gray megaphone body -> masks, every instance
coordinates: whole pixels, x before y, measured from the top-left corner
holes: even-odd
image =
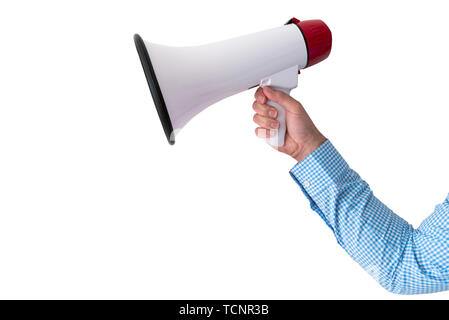
[[[299,70],[315,64],[327,58],[330,54],[332,42],[331,32],[322,20],[312,20],[300,21],[294,18],[282,26],[269,30],[206,45],[187,47],[172,47],[155,44],[145,41],[138,35],[134,36],[136,46],[155,105],[169,143],[174,145],[175,137],[184,125],[196,115],[209,106],[227,97],[257,86],[268,86],[288,93],[297,86]],[[267,138],[267,142],[274,146],[283,146],[286,129],[284,108],[271,101],[267,103],[277,108],[280,126],[273,137]]]

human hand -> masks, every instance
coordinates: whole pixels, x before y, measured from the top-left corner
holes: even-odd
[[[280,147],[275,147],[279,151],[287,154],[291,156],[299,162],[303,160],[322,144],[326,139],[315,126],[300,102],[297,101],[287,94],[281,91],[274,90],[269,87],[258,88],[255,94],[255,100],[253,104],[253,108],[256,113],[253,119],[255,123],[260,126],[256,129],[256,135],[261,138],[266,138],[274,135],[280,124],[276,119],[277,113],[277,109],[265,103],[269,100],[275,102],[285,109],[286,113],[286,133],[284,146]]]

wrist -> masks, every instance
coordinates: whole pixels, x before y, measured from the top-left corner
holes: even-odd
[[[298,162],[302,161],[306,158],[312,153],[322,144],[327,140],[321,133],[317,133],[317,134],[312,136],[311,138],[306,141],[299,147],[295,151],[291,156]]]

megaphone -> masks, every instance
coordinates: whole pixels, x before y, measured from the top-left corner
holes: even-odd
[[[332,44],[332,33],[322,20],[312,20],[300,21],[293,17],[284,25],[273,29],[210,44],[190,47],[173,47],[160,45],[144,41],[137,33],[134,37],[136,46],[151,94],[169,144],[174,144],[175,137],[188,121],[209,106],[227,97],[257,86],[268,86],[289,94],[297,85],[299,70],[316,64],[329,56]],[[272,137],[267,138],[267,142],[276,147],[283,146],[286,129],[284,108],[271,101],[266,102],[279,110],[277,119],[281,124]]]

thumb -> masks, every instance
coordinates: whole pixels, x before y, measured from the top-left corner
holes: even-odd
[[[277,103],[286,109],[286,111],[296,113],[298,112],[300,108],[300,104],[293,98],[289,95],[281,91],[272,89],[270,87],[266,86],[267,87],[263,87],[263,92],[267,98],[267,99]]]

